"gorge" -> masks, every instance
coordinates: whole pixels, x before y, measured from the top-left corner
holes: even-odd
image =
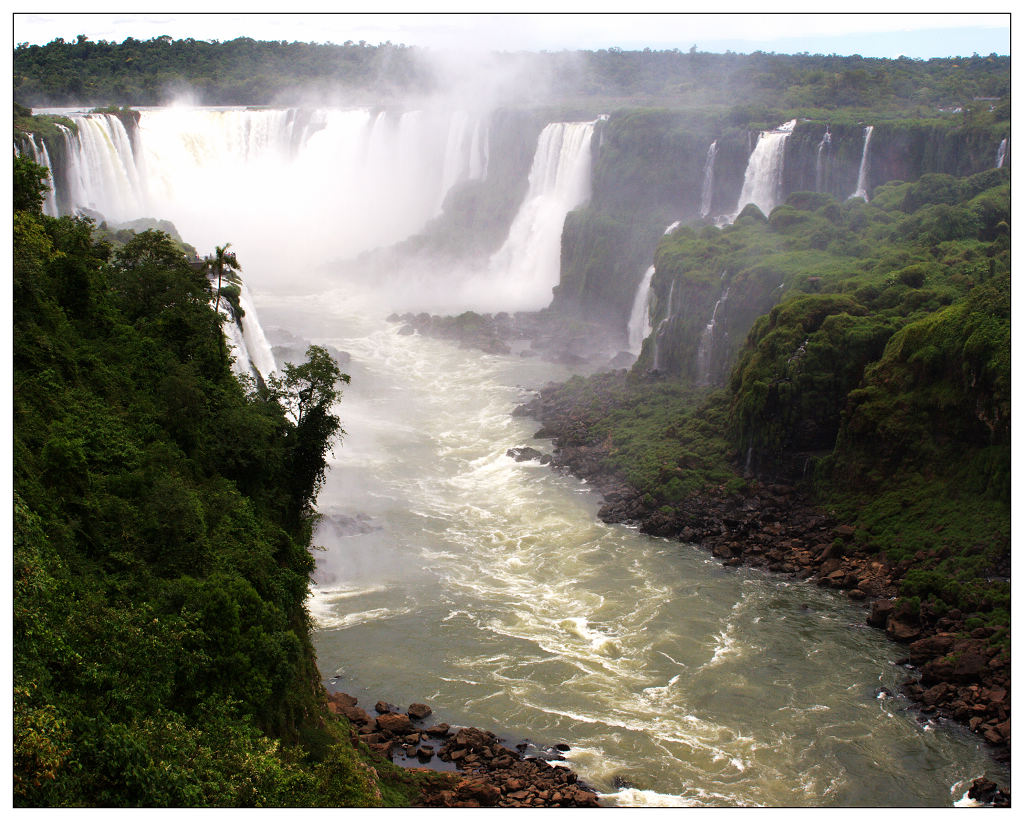
[[[171,106],[115,111],[51,108],[59,137],[16,134],[15,149],[49,169],[55,185],[42,206],[51,217],[83,213],[111,232],[140,218],[167,219],[202,255],[229,239],[244,266],[243,324],[228,323],[238,372],[278,372],[298,339],[348,354],[351,381],[339,410],[346,430],[319,495],[312,611],[317,659],[323,678],[366,703],[428,701],[446,721],[567,746],[570,765],[611,805],[950,806],[979,775],[1009,784],[1009,766],[965,726],[920,712],[899,690],[912,671],[900,647],[866,625],[863,606],[829,589],[748,567],[727,567],[693,543],[644,535],[632,524],[603,524],[590,483],[505,454],[534,439],[538,422],[510,414],[546,383],[600,371],[625,350],[632,378],[658,390],[733,390],[744,425],[736,440],[766,484],[800,479],[790,462],[824,458],[835,442],[865,437],[833,408],[795,411],[788,380],[763,376],[769,357],[816,376],[834,338],[844,360],[828,377],[855,391],[892,338],[924,315],[964,304],[971,287],[1000,282],[1002,256],[958,249],[930,265],[907,247],[969,238],[994,247],[1008,231],[1009,126],[798,118],[736,125],[681,110],[630,107],[607,110],[594,104],[548,108],[413,106],[260,108]],[[546,349],[528,337],[513,340],[508,354],[486,353],[402,330],[386,316],[400,313],[534,313],[557,330]],[[907,244],[880,262],[850,235],[905,219]],[[987,407],[978,411],[993,438],[970,447],[1000,446],[1009,418]],[[664,488],[697,457],[671,455],[654,468]],[[866,315],[885,300],[914,307],[870,326]],[[907,366],[938,372],[940,355],[923,352]],[[869,409],[881,389],[872,382],[853,398]],[[943,266],[961,278],[926,293]],[[846,257],[878,263],[865,274]],[[938,208],[929,224],[916,206]],[[679,500],[651,496],[653,508]],[[636,404],[641,421],[656,412]]]

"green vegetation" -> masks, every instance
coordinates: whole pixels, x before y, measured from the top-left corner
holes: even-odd
[[[655,508],[704,489],[730,487],[747,464],[762,478],[801,483],[842,520],[855,526],[858,549],[882,555],[905,571],[903,593],[929,603],[935,613],[955,607],[990,625],[1008,624],[1010,450],[1009,171],[997,168],[964,178],[928,173],[912,184],[895,181],[876,188],[870,203],[805,192],[793,194],[767,217],[750,205],[729,228],[681,227],[662,239],[656,252],[652,317],[655,328],[627,380],[601,376],[564,385],[582,422],[581,441],[610,443],[604,466],[624,477]],[[715,302],[719,299],[711,382],[727,388],[709,393],[698,389],[698,350]],[[657,357],[659,379],[646,377]]]
[[[499,69],[528,79],[535,103],[546,89],[563,101],[592,99],[614,107],[616,101],[684,107],[708,106],[732,108],[738,125],[752,122],[777,123],[776,109],[797,109],[803,117],[840,108],[933,115],[937,107],[960,108],[962,116],[984,118],[992,107],[1009,107],[1009,57],[993,55],[919,60],[903,57],[893,60],[834,55],[724,54],[672,51],[629,51],[613,48],[595,51],[494,55]],[[14,95],[22,103],[57,105],[157,104],[182,91],[192,92],[205,104],[267,105],[301,87],[311,91],[364,90],[382,93],[435,91],[451,80],[419,49],[385,43],[316,44],[239,38],[221,43],[160,36],[144,42],[130,38],[121,43],[95,42],[80,34],[72,43],[58,38],[43,46],[19,44],[14,52]]]
[[[15,157],[14,291],[14,674],[14,803],[18,806],[368,806],[408,804],[416,794],[416,780],[376,761],[351,745],[348,724],[326,713],[305,604],[313,561],[309,551],[315,500],[331,445],[342,432],[333,408],[345,377],[323,349],[310,347],[307,360],[261,386],[234,379],[220,347],[221,328],[207,276],[192,269],[168,235],[146,230],[113,251],[86,220],[41,215],[42,168]]]

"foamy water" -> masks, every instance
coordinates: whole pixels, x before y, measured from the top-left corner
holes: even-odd
[[[943,723],[929,730],[900,697],[877,699],[880,686],[896,694],[908,671],[891,663],[900,649],[864,625],[864,610],[817,587],[742,568],[725,568],[695,546],[648,538],[627,527],[603,525],[596,517],[597,501],[583,483],[533,463],[515,463],[504,451],[527,442],[544,450],[550,443],[531,440],[538,423],[510,416],[511,409],[547,380],[566,378],[565,370],[530,359],[486,355],[417,336],[402,336],[382,319],[351,315],[342,294],[312,300],[280,298],[258,306],[263,320],[350,352],[352,381],[338,409],[348,436],[337,450],[318,506],[327,516],[361,517],[375,528],[346,536],[324,529],[311,610],[319,626],[315,639],[321,672],[365,703],[428,701],[440,720],[489,728],[542,743],[567,742],[571,765],[611,804],[638,806],[951,806],[978,775],[1008,784],[1007,773],[988,759],[975,737]]]

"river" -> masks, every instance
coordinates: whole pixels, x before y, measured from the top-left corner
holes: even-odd
[[[568,370],[533,358],[485,355],[438,340],[408,335],[336,292],[311,296],[263,296],[258,303],[262,322],[351,353],[351,379],[338,410],[347,434],[335,453],[318,505],[325,518],[316,538],[318,566],[310,608],[318,627],[314,637],[321,673],[368,706],[383,698],[399,705],[427,701],[440,721],[490,729],[507,738],[567,743],[570,763],[609,805],[768,806],[951,806],[981,774],[1008,785],[1009,771],[991,760],[977,738],[956,725],[928,723],[896,692],[909,671],[893,663],[901,649],[864,624],[863,608],[816,586],[746,568],[726,568],[697,546],[652,538],[596,519],[598,500],[583,481],[506,457],[507,448],[534,442],[535,421],[512,417],[510,411],[545,381],[567,378]]]

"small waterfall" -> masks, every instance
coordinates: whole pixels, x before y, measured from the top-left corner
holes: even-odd
[[[717,139],[710,144],[707,153],[703,175],[700,210],[699,215],[702,219],[709,216],[711,209],[714,190],[714,166],[717,153]]]
[[[656,269],[652,264],[645,272],[636,293],[628,323],[628,343],[630,352],[639,355],[643,341],[651,331],[651,325],[649,312],[651,297],[651,282]]]
[[[776,205],[781,193],[785,143],[796,125],[796,120],[792,120],[771,131],[764,131],[760,133],[757,143],[750,155],[745,173],[743,185],[733,218],[733,221],[748,203],[754,203],[767,217]]]
[[[815,174],[815,190],[820,193],[825,191],[826,185],[826,162],[831,151],[831,134],[827,126],[826,130],[817,148]]]
[[[997,150],[996,163],[995,168],[1002,168],[1005,160],[1007,144],[1007,139],[1003,138],[999,145]]]
[[[696,384],[700,386],[707,386],[711,384],[711,377],[712,357],[714,346],[717,316],[720,306],[728,299],[728,289],[726,286],[714,306],[710,320],[702,333],[698,348],[696,359],[696,369],[697,377]],[[725,272],[721,275],[724,279]]]
[[[28,140],[34,162],[46,168],[49,173],[49,177],[47,181],[48,189],[43,202],[43,213],[48,216],[58,217],[58,209],[56,197],[56,186],[54,169],[49,154],[45,141],[37,138],[34,134],[28,134]],[[15,153],[20,154],[17,144],[15,144]]]
[[[667,302],[665,315],[659,323],[654,337],[653,365],[651,371],[660,372],[661,368],[661,362],[660,353],[661,341],[666,329],[666,325],[673,315],[673,300],[675,279],[671,284]]]
[[[873,126],[866,126],[864,132],[864,141],[861,158],[856,190],[849,198],[862,198],[866,203],[869,199],[867,191],[869,164],[869,148],[871,137],[873,130]]]
[[[595,122],[577,123],[553,123],[546,126],[540,135],[529,175],[528,192],[514,219],[504,244],[489,260],[488,269],[493,288],[505,301],[505,310],[533,310],[545,307],[551,301],[551,290],[558,284],[560,273],[562,231],[566,214],[590,198],[591,143]]]
[[[223,327],[225,337],[234,360],[232,367],[235,373],[246,376],[258,376],[264,379],[275,373],[278,369],[269,343],[260,324],[257,313],[247,286],[243,283],[240,289],[239,303],[245,316],[236,321],[227,302],[222,297],[219,312],[226,318]]]
[[[680,221],[677,220],[672,223],[665,228],[664,235],[666,236],[672,233],[675,229],[679,227]]]

